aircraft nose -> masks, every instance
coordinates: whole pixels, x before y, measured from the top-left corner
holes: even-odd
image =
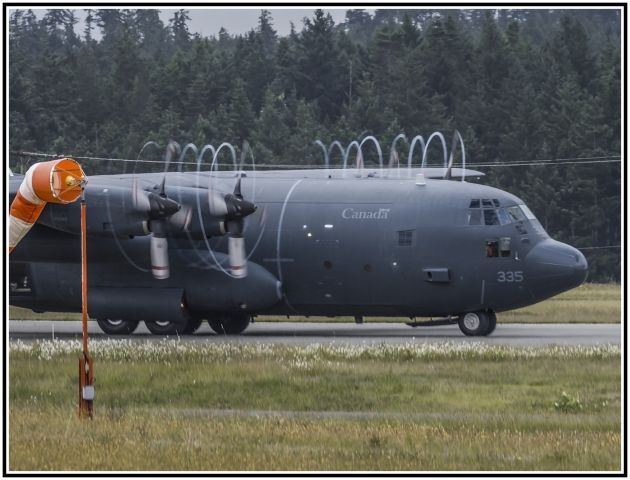
[[[585,281],[588,271],[588,265],[585,257],[580,251],[569,245],[551,239],[547,239],[537,244],[528,254],[525,259],[527,263],[529,272],[530,286],[534,295],[539,298],[546,298],[581,285]]]

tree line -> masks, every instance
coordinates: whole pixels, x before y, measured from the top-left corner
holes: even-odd
[[[257,164],[322,165],[322,152],[313,140],[348,142],[374,134],[387,152],[392,141],[401,131],[409,137],[441,130],[448,138],[456,128],[463,134],[468,164],[497,164],[490,168],[478,168],[488,174],[482,182],[506,189],[524,199],[553,237],[586,249],[592,281],[620,280],[620,248],[621,230],[620,150],[621,126],[620,13],[613,10],[377,10],[372,15],[363,10],[347,10],[344,23],[337,24],[321,9],[284,37],[276,33],[271,12],[262,10],[256,27],[244,35],[232,35],[223,28],[216,36],[204,37],[189,30],[190,12],[179,9],[166,24],[155,9],[87,9],[81,34],[76,34],[77,11],[55,8],[38,19],[31,10],[12,10],[9,22],[9,120],[10,166],[24,161],[23,151],[58,153],[80,156],[135,159],[146,141],[217,144],[225,141],[240,145],[244,139],[251,143]],[[105,165],[90,161],[87,173],[105,173]],[[429,152],[430,163],[442,163],[437,144]],[[375,162],[374,152],[366,152],[365,161]],[[400,141],[399,155],[404,158],[407,150]],[[145,159],[159,154],[147,148]]]

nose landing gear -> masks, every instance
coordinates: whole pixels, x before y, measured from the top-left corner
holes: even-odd
[[[461,331],[468,336],[486,336],[492,333],[496,327],[496,316],[494,312],[490,310],[482,311],[470,312],[460,315],[458,322]]]

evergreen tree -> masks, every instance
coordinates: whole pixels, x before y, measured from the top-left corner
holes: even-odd
[[[322,153],[313,140],[349,142],[372,134],[380,139],[387,164],[390,142],[402,131],[410,138],[440,130],[449,138],[455,127],[464,135],[468,165],[553,160],[542,165],[488,168],[484,182],[509,190],[527,202],[552,236],[580,247],[619,245],[621,237],[621,163],[573,164],[556,160],[595,157],[614,160],[621,154],[621,16],[615,10],[465,9],[379,9],[372,15],[361,9],[348,10],[344,24],[336,25],[321,9],[286,36],[278,37],[270,12],[262,9],[256,26],[245,35],[232,35],[222,28],[216,37],[191,36],[188,10],[177,10],[166,27],[155,9],[88,9],[80,38],[75,33],[77,18],[75,10],[54,8],[37,17],[32,10],[11,9],[8,21],[9,164],[20,171],[25,165],[25,157],[14,154],[21,150],[134,159],[146,141],[206,144],[249,140],[258,163],[322,164]],[[620,251],[614,249],[586,250],[592,280],[620,279]],[[441,163],[441,146],[436,143],[429,152],[430,163]],[[373,150],[366,148],[365,163],[378,162]],[[405,163],[406,146],[400,141],[397,155]],[[105,172],[106,166],[90,165],[90,174]],[[333,163],[340,163],[339,153],[333,154]]]
[[[331,16],[318,9],[315,13],[313,20],[307,18],[304,22],[304,28],[299,39],[299,55],[297,59],[299,70],[296,86],[298,95],[308,100],[315,100],[319,106],[321,118],[336,119],[340,113],[343,100],[343,89],[339,71],[338,49],[334,36],[334,23]]]
[[[189,12],[183,9],[179,9],[174,14],[173,18],[169,21],[172,37],[176,48],[185,49],[190,45],[191,36],[188,27],[188,23],[190,20]]]

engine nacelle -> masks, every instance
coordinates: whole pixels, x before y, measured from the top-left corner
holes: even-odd
[[[145,214],[134,210],[132,206],[132,189],[117,187],[99,188],[87,187],[86,192],[87,214],[87,231],[88,235],[116,236],[120,238],[125,238],[150,234],[147,220]],[[48,205],[40,217],[39,222],[52,228],[69,233],[80,234],[80,217],[77,205]]]
[[[87,213],[87,234],[91,235],[124,238],[151,234],[151,226],[146,213],[135,208],[134,191],[131,187],[110,186],[106,187],[88,186],[86,191]],[[226,233],[225,222],[221,219],[211,215],[206,201],[200,203],[202,222],[199,218],[194,190],[189,188],[173,189],[176,200],[183,204],[184,208],[169,217],[168,222],[165,226],[169,236],[182,237],[189,236],[194,239],[201,239],[204,235],[208,237],[221,236]],[[78,235],[80,231],[80,216],[75,205],[48,205],[39,218],[40,223],[58,230]]]

